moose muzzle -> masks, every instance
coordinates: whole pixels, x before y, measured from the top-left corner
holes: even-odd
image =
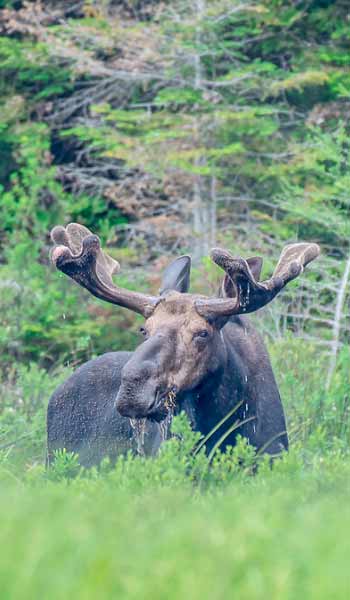
[[[132,419],[147,418],[159,421],[165,418],[169,409],[166,400],[169,394],[165,381],[166,374],[162,359],[164,344],[163,336],[157,334],[139,346],[130,360],[123,368],[121,384],[116,401],[116,408],[121,415]]]

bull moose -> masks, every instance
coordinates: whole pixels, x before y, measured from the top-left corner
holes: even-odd
[[[236,411],[210,437],[207,444],[208,451],[222,438],[221,449],[235,444],[237,434],[245,436],[254,447],[272,455],[288,449],[288,439],[282,403],[264,343],[245,315],[266,305],[319,254],[319,247],[313,243],[296,243],[285,246],[272,278],[259,283],[262,264],[262,258],[235,258],[227,250],[216,248],[212,250],[211,259],[226,272],[217,298],[188,293],[191,262],[190,256],[180,256],[166,268],[158,297],[117,287],[111,278],[119,269],[119,264],[101,250],[99,238],[82,225],[71,223],[65,228],[57,225],[51,234],[54,245],[51,255],[53,265],[99,298],[140,314],[146,319],[139,331],[144,339],[134,352],[109,352],[82,365],[54,392],[49,402],[47,417],[48,462],[52,461],[55,450],[64,448],[79,454],[80,464],[87,466],[98,463],[107,455],[113,460],[128,450],[142,451],[146,455],[154,455],[168,434],[168,426],[172,416],[182,410],[187,414],[193,428],[205,436],[236,406]],[[231,433],[224,438],[223,433],[231,428]]]

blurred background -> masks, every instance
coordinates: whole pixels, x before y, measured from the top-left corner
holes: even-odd
[[[194,262],[192,290],[215,295],[222,275],[207,257],[211,247],[218,245],[243,256],[260,255],[264,258],[263,279],[271,275],[284,245],[297,240],[319,242],[323,255],[271,305],[253,317],[268,343],[286,407],[290,430],[300,440],[316,430],[349,442],[350,241],[350,16],[348,0],[258,0],[105,0],[25,2],[0,0],[0,373],[0,446],[11,447],[12,441],[38,439],[37,456],[42,452],[43,412],[50,392],[74,366],[103,351],[135,348],[137,342],[137,318],[131,313],[97,301],[52,268],[49,262],[49,230],[55,225],[78,220],[100,236],[105,249],[121,263],[120,285],[156,292],[164,265],[182,253],[191,253]]]

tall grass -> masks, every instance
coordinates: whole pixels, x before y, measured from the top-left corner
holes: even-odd
[[[350,588],[348,564],[350,529],[350,469],[348,412],[349,378],[349,355],[343,350],[329,393],[325,393],[326,356],[310,345],[294,340],[288,340],[272,346],[270,350],[286,411],[291,437],[291,451],[271,466],[266,457],[257,459],[253,450],[243,439],[225,454],[216,452],[209,464],[203,447],[197,452],[191,451],[200,439],[182,415],[173,422],[175,437],[165,444],[156,459],[124,456],[113,467],[106,460],[99,469],[82,470],[73,454],[60,452],[53,468],[46,472],[43,463],[45,451],[45,408],[49,394],[68,373],[60,372],[49,374],[34,366],[14,372],[1,387],[0,446],[0,587],[2,600],[39,599],[58,600],[71,596],[78,600],[122,598],[128,599],[225,599],[344,599]]]
[[[235,598],[246,599],[342,599],[347,597],[349,587],[348,552],[350,525],[350,461],[339,451],[316,457],[307,467],[294,449],[271,469],[265,461],[253,477],[248,469],[221,469],[219,463],[212,465],[217,478],[200,490],[188,475],[188,463],[171,443],[158,459],[147,461],[139,458],[120,461],[115,469],[89,472],[70,480],[56,472],[49,480],[39,466],[28,471],[24,481],[15,482],[1,471],[0,586],[2,599],[63,599],[69,595],[78,600],[119,598],[132,599],[181,599],[186,597],[192,600]]]

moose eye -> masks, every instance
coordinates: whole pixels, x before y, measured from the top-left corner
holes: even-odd
[[[209,332],[207,330],[203,330],[198,332],[197,332],[194,337],[198,338],[203,339],[207,338],[209,336]]]

